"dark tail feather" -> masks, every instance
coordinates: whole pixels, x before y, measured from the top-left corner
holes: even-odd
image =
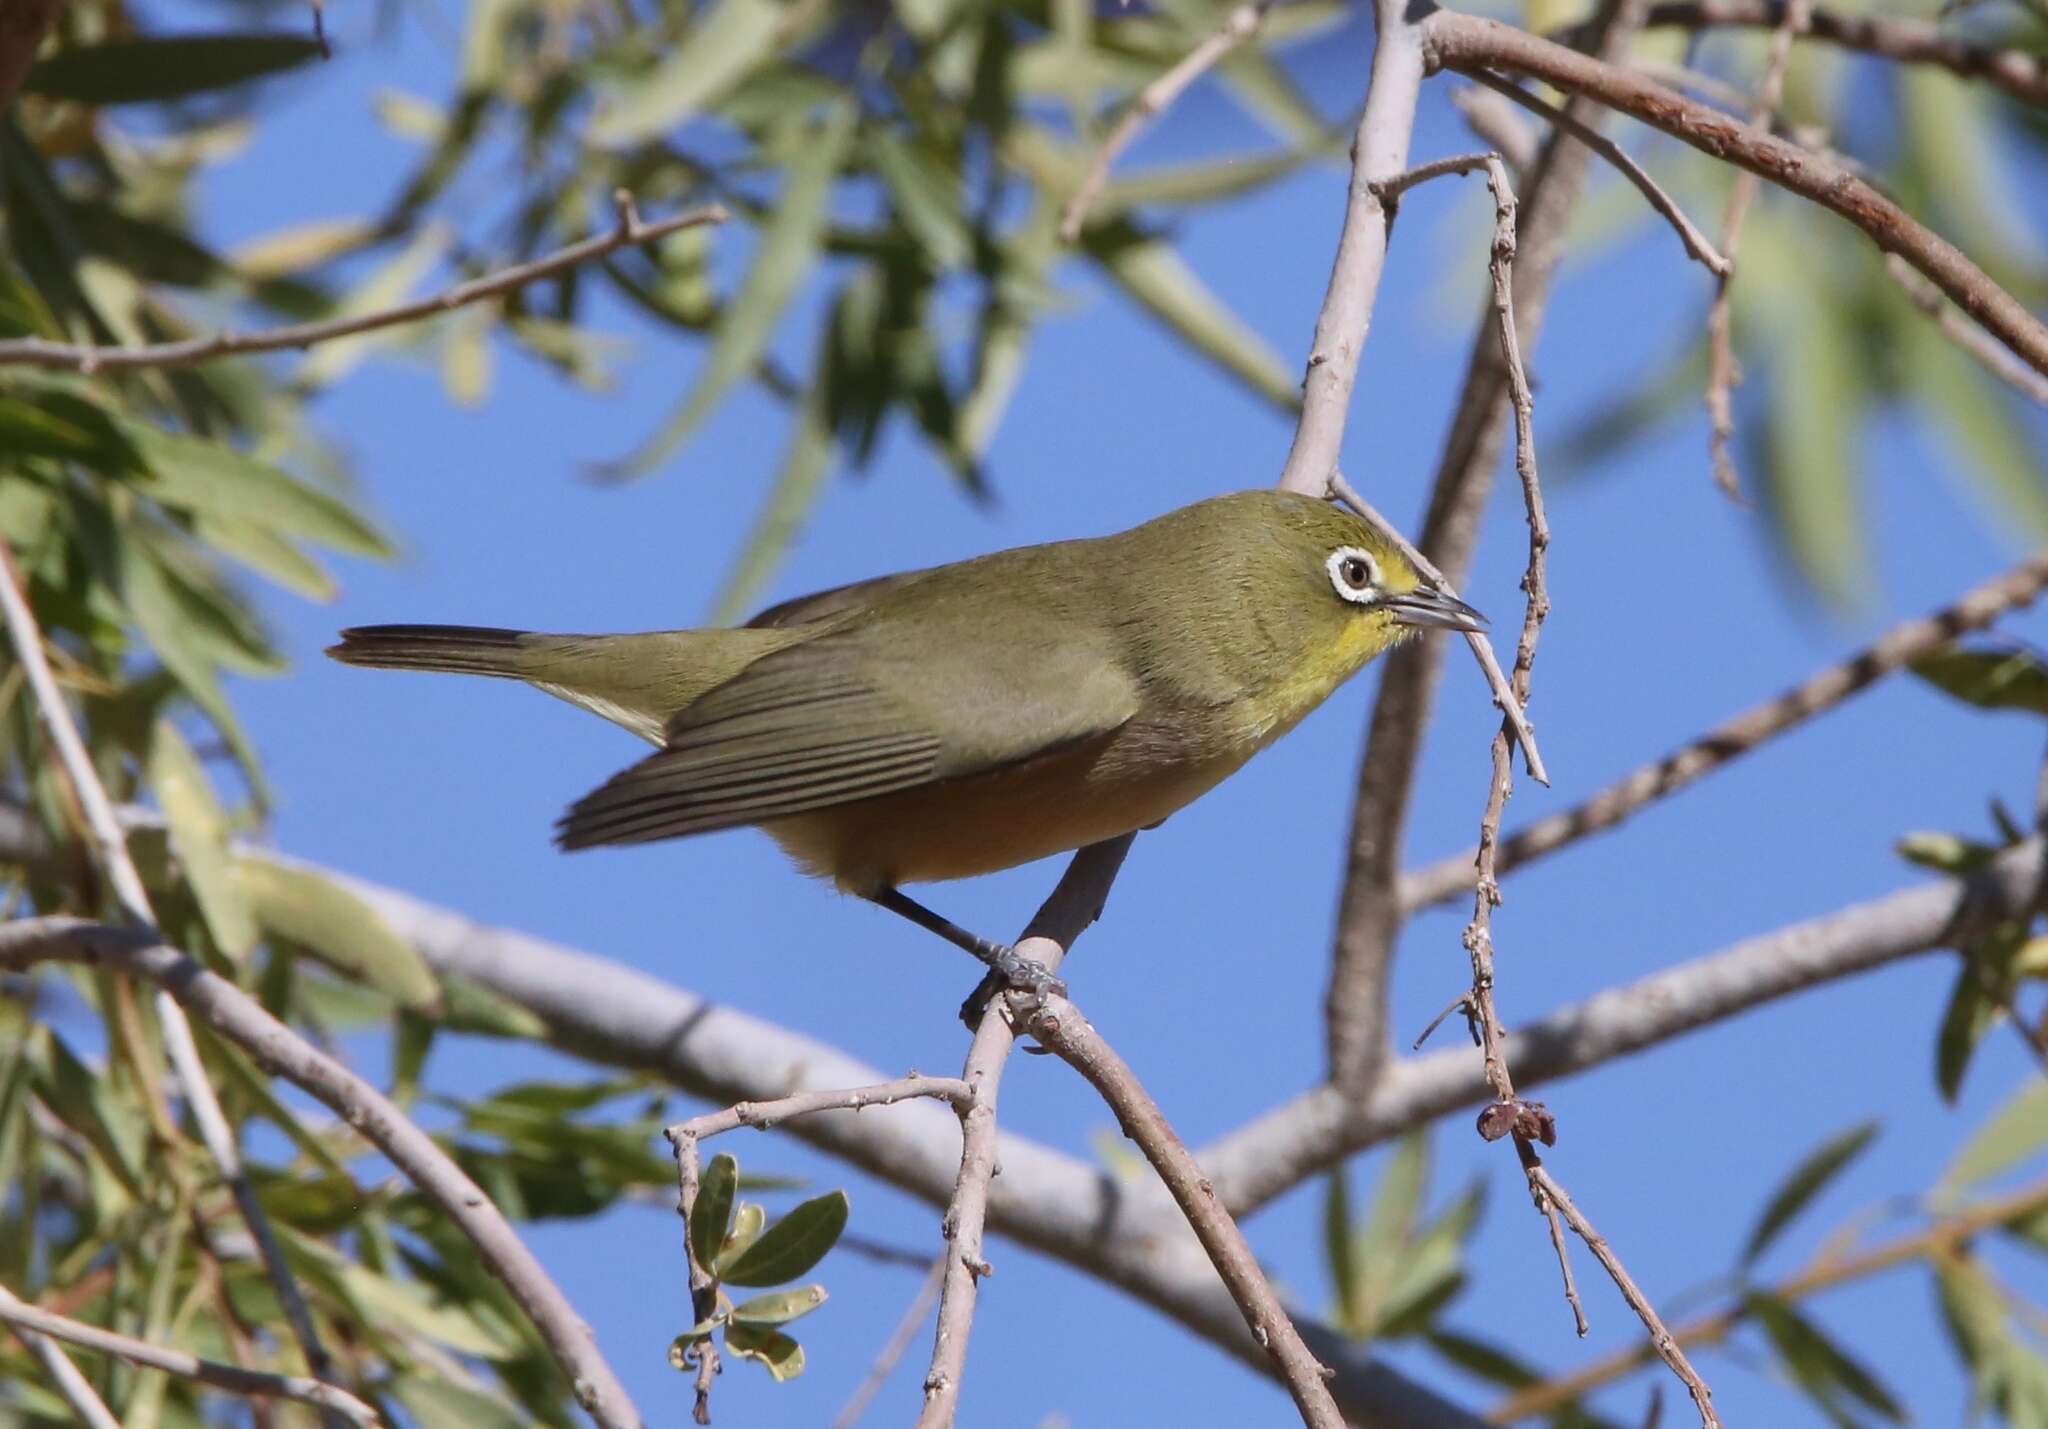
[[[526,660],[533,638],[528,632],[496,628],[422,624],[358,627],[341,631],[341,642],[328,648],[326,654],[342,663],[365,667],[424,670],[524,678]]]

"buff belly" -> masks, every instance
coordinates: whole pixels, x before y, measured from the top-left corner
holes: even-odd
[[[1136,770],[1115,743],[1093,742],[990,774],[957,779],[762,824],[763,828],[809,873],[831,878],[850,891],[868,893],[896,885],[968,878],[1035,861],[1156,824],[1207,791],[1244,764],[1252,748],[1220,758],[1177,762]]]

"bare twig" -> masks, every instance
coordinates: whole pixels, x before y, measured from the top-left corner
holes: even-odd
[[[1745,168],[1850,220],[1885,251],[1899,254],[2036,371],[2048,373],[2048,326],[1954,246],[1917,221],[1838,160],[1767,133],[1626,70],[1489,19],[1439,9],[1420,22],[1429,65],[1465,73],[1498,68],[1548,82],[1568,92],[1595,99],[1675,137],[1709,155]]]
[[[1400,920],[1395,897],[1405,831],[1424,739],[1442,672],[1443,642],[1412,642],[1387,656],[1358,774],[1324,1015],[1330,1080],[1362,1105],[1374,1101],[1374,1085],[1387,1063],[1386,992]],[[1495,339],[1483,331],[1474,341],[1417,542],[1452,584],[1463,583],[1470,568],[1507,425],[1506,378]],[[1553,128],[1531,169],[1523,207],[1517,321],[1523,342],[1533,345],[1541,328],[1550,277],[1562,252],[1563,237],[1583,189],[1591,152]],[[1601,0],[1597,21],[1602,55],[1624,56],[1646,0]],[[1597,122],[1605,113],[1593,102],[1574,99],[1569,106],[1585,122]]]
[[[997,1167],[997,1097],[1004,1067],[1015,1042],[1015,1031],[1005,1017],[984,1014],[980,1020],[962,1074],[973,1094],[971,1103],[960,1112],[961,1137],[959,1167],[942,1225],[948,1242],[933,1351],[925,1382],[919,1429],[948,1429],[955,1422],[980,1278],[991,1271],[982,1250],[991,1186]],[[1017,943],[1016,952],[1056,972],[1072,943],[1097,917],[1134,838],[1130,834],[1081,849]]]
[[[1715,483],[1730,499],[1742,500],[1740,478],[1729,450],[1735,433],[1732,390],[1742,379],[1732,340],[1732,267],[1738,256],[1746,216],[1757,195],[1760,179],[1753,171],[1741,170],[1735,175],[1724,214],[1721,245],[1730,266],[1722,269],[1708,317],[1709,371],[1705,398],[1710,418],[1710,463]],[[1749,124],[1769,129],[1781,102],[1793,42],[1807,26],[1811,0],[1787,0],[1782,21],[1773,34],[1761,83],[1747,114]]]
[[[1590,1326],[1579,1294],[1566,1240],[1564,1227],[1559,1211],[1542,1188],[1531,1182],[1531,1192],[1538,1210],[1545,1218],[1549,1228],[1552,1244],[1559,1263],[1566,1300],[1573,1313],[1577,1334],[1584,1339],[1590,1332]]]
[[[614,196],[616,223],[611,232],[579,241],[541,258],[491,273],[423,299],[341,319],[286,326],[259,333],[223,332],[187,340],[130,347],[105,348],[28,338],[0,341],[0,365],[22,364],[84,373],[143,369],[162,370],[193,366],[219,357],[311,347],[330,340],[411,322],[505,294],[603,257],[623,247],[647,244],[687,228],[725,221],[729,213],[719,205],[706,206],[650,223],[641,219],[628,192],[620,189]]]
[[[1975,360],[2036,403],[2048,406],[2048,378],[2018,361],[2004,346],[1954,308],[1936,287],[1895,254],[1886,256],[1886,271],[1914,305],[1936,322],[1943,334]]]
[[[945,1260],[943,1256],[934,1260],[916,1295],[872,1364],[868,1373],[833,1420],[832,1429],[854,1429],[909,1350],[937,1300],[945,1278]]]
[[[1522,704],[1500,666],[1489,637],[1482,631],[1468,631],[1463,634],[1480,666],[1496,705],[1500,708],[1523,755],[1529,776],[1548,786],[1549,776]],[[1432,586],[1455,599],[1458,593],[1432,562],[1390,523],[1339,472],[1332,477],[1331,490],[1399,550]],[[1480,156],[1483,165],[1488,156]]]
[[[1080,184],[1063,207],[1059,231],[1062,240],[1071,244],[1079,238],[1088,211],[1106,184],[1111,167],[1150,122],[1180,97],[1194,82],[1257,31],[1275,0],[1248,0],[1229,11],[1221,26],[1169,69],[1141,89],[1092,160]]]
[[[1500,157],[1497,153],[1478,152],[1469,154],[1450,156],[1421,164],[1389,179],[1376,180],[1370,186],[1391,213],[1402,195],[1419,184],[1450,175],[1466,175],[1485,168],[1489,159]]]
[[[300,1401],[339,1413],[355,1425],[374,1425],[382,1422],[371,1406],[334,1386],[307,1377],[263,1372],[203,1359],[188,1353],[125,1336],[26,1304],[0,1287],[0,1320],[15,1328],[59,1339],[185,1379],[253,1398],[279,1397]]]
[[[1852,1256],[1839,1256],[1827,1247],[1806,1268],[1769,1288],[1768,1297],[1783,1302],[1797,1301],[1960,1246],[1987,1230],[2016,1222],[2048,1207],[2048,1180],[2038,1182],[1941,1219],[1922,1230],[1892,1240]],[[1657,1357],[1655,1347],[1648,1344],[1607,1355],[1573,1372],[1526,1387],[1495,1406],[1486,1417],[1495,1424],[1507,1424],[1556,1412],[1589,1392],[1622,1377]],[[1742,1304],[1694,1320],[1669,1333],[1672,1341],[1680,1347],[1719,1343],[1747,1319],[1747,1297]]]
[[[700,1142],[744,1126],[766,1130],[785,1120],[831,1111],[858,1111],[920,1098],[943,1099],[964,1115],[974,1102],[973,1088],[962,1079],[925,1077],[913,1071],[901,1079],[849,1089],[801,1092],[763,1101],[743,1101],[723,1110],[688,1119],[664,1128],[676,1160],[678,1183],[676,1209],[686,1228],[683,1240],[695,1324],[705,1325],[715,1315],[715,1276],[697,1257],[694,1238],[689,1232],[701,1183]],[[685,1349],[685,1363],[694,1364],[695,1402],[692,1416],[698,1425],[710,1425],[710,1390],[719,1369],[719,1355],[708,1336]]]
[[[116,928],[70,917],[43,917],[0,925],[0,970],[23,971],[42,962],[64,962],[142,977],[168,992],[272,1074],[281,1076],[322,1102],[391,1160],[474,1243],[486,1267],[503,1283],[540,1334],[573,1387],[574,1396],[603,1429],[637,1429],[642,1422],[619,1380],[602,1356],[589,1329],[493,1203],[441,1147],[368,1082],[311,1045],[238,988],[145,930]]]
[[[1070,1001],[1058,995],[1033,1000],[1025,1007],[1013,996],[1008,1005],[1022,1029],[1076,1069],[1099,1092],[1117,1116],[1124,1133],[1139,1146],[1183,1212],[1238,1305],[1255,1340],[1266,1349],[1304,1420],[1313,1429],[1343,1429],[1344,1421],[1325,1382],[1328,1372],[1309,1350],[1265,1278],[1243,1234],[1217,1199],[1203,1171],[1131,1069]]]
[[[1371,186],[1405,172],[1422,79],[1421,33],[1404,0],[1375,0],[1376,40],[1364,108],[1352,143],[1352,170],[1344,221],[1307,363],[1302,414],[1279,483],[1280,488],[1322,497],[1338,465],[1352,395],[1385,264],[1389,232],[1385,206]]]
[[[1803,37],[1903,62],[1942,67],[1964,78],[1980,78],[2020,100],[2035,104],[2048,104],[2048,59],[2026,51],[1973,43],[1944,33],[1937,23],[1919,19],[1850,13],[1814,6]],[[1649,27],[1700,29],[1719,26],[1773,28],[1782,25],[1790,0],[1683,0],[1651,6],[1646,22]]]
[[[1770,701],[1750,708],[1654,763],[1634,772],[1575,808],[1541,820],[1504,840],[1497,852],[1496,872],[1504,874],[1591,834],[1614,827],[1642,807],[1674,793],[1746,753],[1866,689],[1888,675],[2015,610],[2031,604],[2048,586],[2048,551],[1969,592],[1937,613],[1901,624],[1861,651],[1820,671]],[[1468,888],[1479,851],[1475,848],[1425,867],[1401,879],[1399,903],[1406,914],[1447,900]]]
[[[1670,223],[1689,256],[1718,276],[1725,276],[1732,262],[1716,249],[1671,196],[1614,140],[1518,85],[1481,69],[1467,73],[1469,78],[1567,130],[1601,156],[1634,185],[1653,209]]]
[[[31,1309],[0,1285],[0,1318],[6,1319],[16,1335],[42,1367],[57,1392],[80,1423],[88,1429],[120,1429],[119,1423],[87,1379],[53,1338],[32,1328],[15,1318],[15,1312]]]
[[[0,542],[0,610],[20,664],[85,821],[97,864],[106,878],[124,919],[152,940],[160,937],[149,895],[130,855],[123,829],[54,678],[44,650],[42,631],[28,603],[27,590],[10,547]],[[206,1073],[182,1006],[161,987],[153,999],[165,1051],[208,1152],[228,1187],[256,1246],[292,1333],[316,1378],[339,1383],[310,1311],[243,1166],[237,1140]]]
[[[1529,1169],[1530,1183],[1544,1194],[1601,1263],[1650,1333],[1653,1346],[1691,1394],[1705,1429],[1719,1429],[1721,1422],[1713,1406],[1711,1390],[1691,1364],[1685,1353],[1610,1246],[1540,1162]]]

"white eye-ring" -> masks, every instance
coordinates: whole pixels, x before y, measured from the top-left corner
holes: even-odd
[[[1365,604],[1378,598],[1379,570],[1371,554],[1360,548],[1346,546],[1333,551],[1325,563],[1334,589],[1342,598],[1352,603]]]

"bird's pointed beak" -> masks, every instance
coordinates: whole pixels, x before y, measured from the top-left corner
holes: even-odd
[[[1419,587],[1413,591],[1385,598],[1381,603],[1401,625],[1419,628],[1437,628],[1476,633],[1487,625],[1486,618],[1477,610],[1461,600],[1429,587]]]

